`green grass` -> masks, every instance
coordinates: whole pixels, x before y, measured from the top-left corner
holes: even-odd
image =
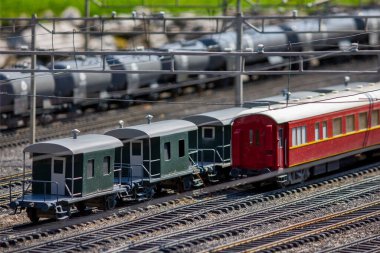
[[[156,12],[163,10],[178,14],[185,11],[191,11],[195,12],[199,15],[211,15],[220,14],[221,6],[224,0],[135,0],[90,0],[90,10],[91,16],[96,15],[109,16],[112,11],[119,13],[129,13],[138,6],[145,6]],[[68,6],[74,6],[80,10],[83,16],[85,12],[85,0],[0,0],[0,17],[4,18],[24,16],[29,18],[34,13],[41,17],[46,10],[51,10],[55,16],[59,16]],[[241,0],[244,9],[258,9],[274,7],[276,8],[281,7],[288,9],[296,8],[300,9],[311,3],[317,2],[313,0]],[[376,0],[331,0],[332,5],[343,5],[358,6],[361,4],[376,3]],[[236,7],[236,1],[226,0],[229,4],[230,9],[234,10]],[[250,3],[254,4],[253,8]],[[100,6],[95,3],[100,3]]]

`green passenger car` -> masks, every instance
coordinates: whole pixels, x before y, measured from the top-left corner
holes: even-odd
[[[189,141],[189,137],[196,135],[197,129],[196,125],[188,121],[180,120],[167,120],[158,122],[127,127],[123,127],[106,132],[105,134],[118,138],[123,142],[122,156],[117,158],[117,162],[120,163],[123,170],[121,175],[115,175],[121,177],[123,183],[132,187],[136,185],[144,185],[145,189],[151,185],[152,191],[156,191],[162,187],[179,188],[187,188],[191,187],[192,181],[191,177],[194,171],[193,163],[190,158]],[[150,192],[145,194],[141,193],[141,197],[148,197],[143,195],[150,195],[155,192]]]
[[[87,207],[95,207],[108,209],[114,207],[117,195],[124,190],[119,182],[118,186],[114,184],[114,167],[116,150],[123,145],[119,140],[110,136],[95,134],[91,134],[79,136],[76,133],[73,138],[66,138],[57,140],[42,142],[30,145],[24,149],[24,165],[26,153],[30,154],[32,165],[32,180],[24,183],[22,196],[15,201],[11,202],[11,207],[23,209],[26,208],[29,218],[33,221],[37,221],[41,217],[52,217],[60,219],[69,217],[73,211],[78,211]]]
[[[190,148],[198,151],[196,156],[194,158],[197,162],[198,166],[206,171],[213,173],[216,168],[224,168],[230,166],[231,160],[230,150],[231,138],[231,122],[236,115],[248,108],[235,107],[204,113],[185,117],[184,120],[190,121],[198,126],[198,131],[191,133],[190,139],[195,141],[190,141]]]

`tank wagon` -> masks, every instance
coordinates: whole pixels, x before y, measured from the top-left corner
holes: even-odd
[[[151,99],[158,99],[160,91],[169,91],[176,95],[181,94],[182,88],[190,85],[204,87],[205,83],[213,83],[214,87],[232,83],[230,79],[218,80],[215,76],[208,78],[204,75],[199,74],[191,75],[184,74],[178,75],[165,74],[161,75],[156,72],[139,74],[133,73],[117,73],[113,74],[89,73],[57,73],[53,77],[46,73],[40,76],[37,82],[37,94],[42,103],[37,112],[41,117],[43,123],[54,119],[54,113],[62,111],[76,111],[90,107],[105,109],[116,100],[103,100],[112,98],[119,100],[121,105],[126,106],[130,105],[135,98],[147,96]],[[363,19],[359,15],[380,15],[380,10],[365,10],[359,12],[357,17],[340,19],[304,20],[294,20],[278,25],[265,26],[265,34],[251,29],[245,29],[242,39],[242,49],[256,51],[263,45],[266,51],[288,51],[289,41],[293,45],[291,50],[296,51],[327,50],[331,49],[350,50],[352,42],[367,44],[373,48],[377,47],[380,34],[371,32],[359,34],[355,31],[366,28],[370,31],[377,30],[380,25],[380,19],[376,18]],[[108,55],[105,60],[105,69],[139,71],[137,70],[154,71],[175,69],[179,70],[200,71],[209,70],[233,70],[235,62],[234,57],[212,56],[178,56],[172,57],[160,56],[116,56]],[[15,75],[1,74],[0,87],[0,101],[1,123],[9,128],[22,126],[29,115],[17,108],[26,108],[26,95],[30,95],[28,76],[21,71]],[[227,31],[222,33],[204,36],[198,39],[171,43],[162,46],[158,51],[231,51],[236,50],[236,32]],[[48,68],[63,69],[83,69],[102,70],[102,59],[94,57],[78,57],[73,60],[56,61],[50,64]],[[253,58],[248,56],[244,60],[246,70],[276,68],[283,68],[287,66],[285,58],[278,56],[268,56],[256,54]],[[324,31],[353,31],[343,37],[333,33],[316,33],[319,27]],[[26,89],[20,90],[20,82],[26,84]],[[43,96],[57,97],[53,99]],[[304,33],[295,34],[295,31]],[[193,82],[200,79],[201,82]]]
[[[1,123],[11,128],[14,128],[25,125],[25,119],[30,115],[30,97],[27,95],[31,94],[31,90],[30,75],[22,72],[15,72],[13,73],[9,72],[7,73],[0,73],[0,115]],[[49,116],[55,109],[51,97],[44,97],[47,96],[56,96],[53,76],[45,73],[39,73],[35,75],[36,85],[36,93],[39,95],[36,99],[36,112],[40,117],[40,121],[46,123],[52,120]],[[39,69],[47,69],[44,67],[39,65]]]

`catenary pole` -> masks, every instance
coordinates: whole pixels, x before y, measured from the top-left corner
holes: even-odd
[[[243,98],[243,89],[242,76],[241,74],[243,57],[240,55],[241,56],[236,56],[236,60],[235,69],[237,72],[235,79],[235,105],[239,107],[242,106]],[[236,51],[239,52],[241,51],[242,43],[243,23],[241,7],[241,1],[237,0],[237,4],[236,9],[237,7],[236,20]]]
[[[36,58],[36,54],[31,55],[31,75],[30,79],[31,87],[30,111],[30,142],[31,144],[35,143],[36,123],[36,91],[35,74]],[[37,18],[36,14],[32,14],[31,25],[31,50],[35,52],[36,42],[36,18]]]
[[[88,50],[89,36],[89,30],[87,18],[89,18],[90,14],[90,3],[89,1],[91,0],[85,0],[85,15],[86,19],[85,24],[85,36],[84,40],[85,38],[84,44],[85,42],[84,48],[86,52]]]

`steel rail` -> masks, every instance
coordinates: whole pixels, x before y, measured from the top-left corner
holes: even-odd
[[[268,243],[251,249],[248,248],[243,251],[253,253],[276,247],[283,244],[303,238],[320,233],[350,224],[372,217],[380,216],[380,200],[375,202],[370,203],[347,210],[335,213],[303,222],[288,226],[266,234],[249,238],[248,239],[240,240],[231,244],[212,249],[211,252],[218,252],[226,250],[233,251],[233,247],[240,247],[245,244],[248,244],[254,241],[266,238],[280,235],[282,233],[292,233],[293,230],[302,230],[296,232],[296,235],[291,236]],[[319,223],[326,223],[326,226],[318,224],[323,227],[315,228],[310,228],[310,227]],[[345,219],[341,222],[339,218]],[[335,220],[335,222],[329,220]]]
[[[218,234],[226,233],[233,234],[235,230],[246,230],[255,225],[272,223],[279,219],[278,215],[290,218],[297,214],[304,213],[311,213],[309,211],[331,205],[337,201],[365,194],[368,194],[374,190],[378,191],[379,186],[375,185],[371,189],[367,188],[362,189],[355,192],[350,190],[349,187],[343,187],[350,192],[345,196],[343,190],[336,189],[312,195],[307,198],[309,199],[300,199],[294,202],[272,207],[265,208],[248,214],[244,214],[227,218],[224,217],[223,220],[210,224],[201,225],[187,231],[182,231],[178,230],[172,233],[168,233],[163,236],[150,237],[140,242],[135,242],[127,246],[123,244],[123,248],[133,251],[146,252],[154,252],[160,250],[173,250],[185,247],[184,245],[191,243],[196,244],[197,240],[206,240]],[[338,192],[338,197],[329,198],[327,197],[331,192],[332,196],[334,192]],[[359,185],[350,185],[355,188]],[[317,200],[313,201],[313,199],[319,199],[320,203]]]
[[[338,253],[359,252],[364,252],[369,253],[374,252],[372,253],[379,252],[380,250],[380,235],[375,235],[370,237],[369,237],[356,241],[354,241],[348,244],[341,246],[319,251],[319,253],[326,253],[331,252]]]
[[[96,243],[102,240],[108,240],[120,236],[124,237],[128,235],[133,236],[137,231],[134,230],[130,232],[127,230],[133,228],[129,222],[125,224],[120,224],[115,226],[111,226],[103,229],[82,234],[82,235],[70,237],[63,240],[59,240],[55,242],[51,242],[48,244],[44,244],[39,247],[37,246],[22,250],[21,252],[25,250],[30,250],[32,249],[42,251],[45,249],[50,249],[54,248],[54,244],[59,245],[61,250],[65,241],[67,242],[67,247],[64,249],[72,249],[85,246],[88,244]],[[146,231],[149,226],[149,230],[151,231],[155,230],[150,226],[157,227],[170,226],[170,224],[179,224],[185,221],[190,218],[183,213],[179,220],[177,216],[174,220],[166,219],[162,223],[157,221],[157,219],[153,219],[153,221],[149,222],[147,227],[144,226],[142,231]],[[353,187],[349,187],[350,191],[354,191]],[[368,191],[368,187],[363,186],[365,189],[365,191]],[[223,208],[226,208],[226,204],[223,202]],[[197,208],[197,214],[199,217],[199,208]],[[140,225],[143,222],[139,221]],[[80,242],[79,244],[73,242]],[[374,181],[371,178],[370,181]],[[341,195],[341,190],[339,192]],[[378,185],[376,182],[376,186]],[[359,187],[359,185],[356,186]],[[358,191],[355,192],[358,193]],[[236,205],[236,203],[233,204]]]

